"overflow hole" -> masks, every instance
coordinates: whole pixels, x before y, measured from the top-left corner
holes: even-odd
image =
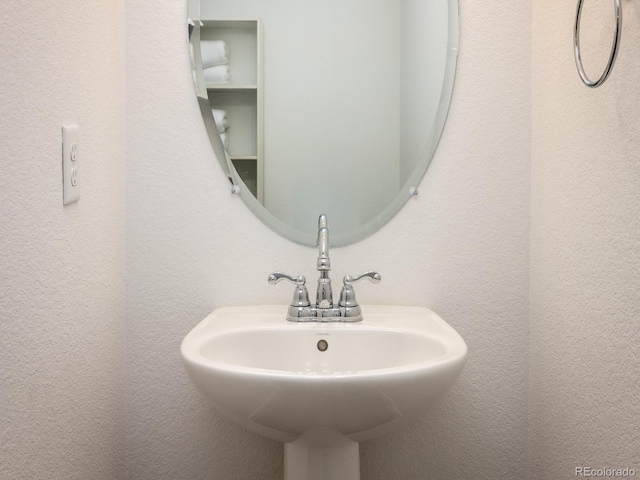
[[[326,351],[328,347],[328,342],[325,340],[320,340],[319,342],[318,340],[317,346],[318,350],[322,352]]]

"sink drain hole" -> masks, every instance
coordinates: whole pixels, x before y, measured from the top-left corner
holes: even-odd
[[[322,352],[326,351],[328,347],[328,342],[325,340],[319,340],[317,344],[317,348]]]

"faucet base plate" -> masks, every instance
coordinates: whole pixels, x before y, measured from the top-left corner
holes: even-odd
[[[342,307],[320,308],[311,306],[307,307],[302,307],[290,306],[287,315],[287,320],[291,322],[336,322],[355,323],[363,320],[362,312],[360,306],[350,307]]]

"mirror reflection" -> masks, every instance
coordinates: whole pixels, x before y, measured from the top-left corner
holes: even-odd
[[[296,242],[314,245],[317,216],[325,213],[331,221],[334,245],[351,243],[367,236],[393,216],[409,197],[409,188],[417,185],[427,167],[442,130],[452,89],[457,37],[457,6],[454,0],[205,0],[190,3],[190,16],[196,27],[191,37],[195,78],[203,115],[216,155],[247,205],[272,228]]]

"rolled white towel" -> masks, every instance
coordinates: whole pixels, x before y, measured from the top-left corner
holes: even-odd
[[[227,43],[221,40],[201,40],[201,52],[203,68],[227,64],[229,60],[229,49]]]
[[[212,109],[213,116],[219,133],[224,133],[229,126],[229,121],[225,110],[216,109]]]
[[[221,133],[220,136],[221,139],[225,150],[228,150],[228,138],[226,133]]]
[[[209,84],[225,84],[229,83],[229,69],[228,65],[220,65],[203,69],[205,82]]]

